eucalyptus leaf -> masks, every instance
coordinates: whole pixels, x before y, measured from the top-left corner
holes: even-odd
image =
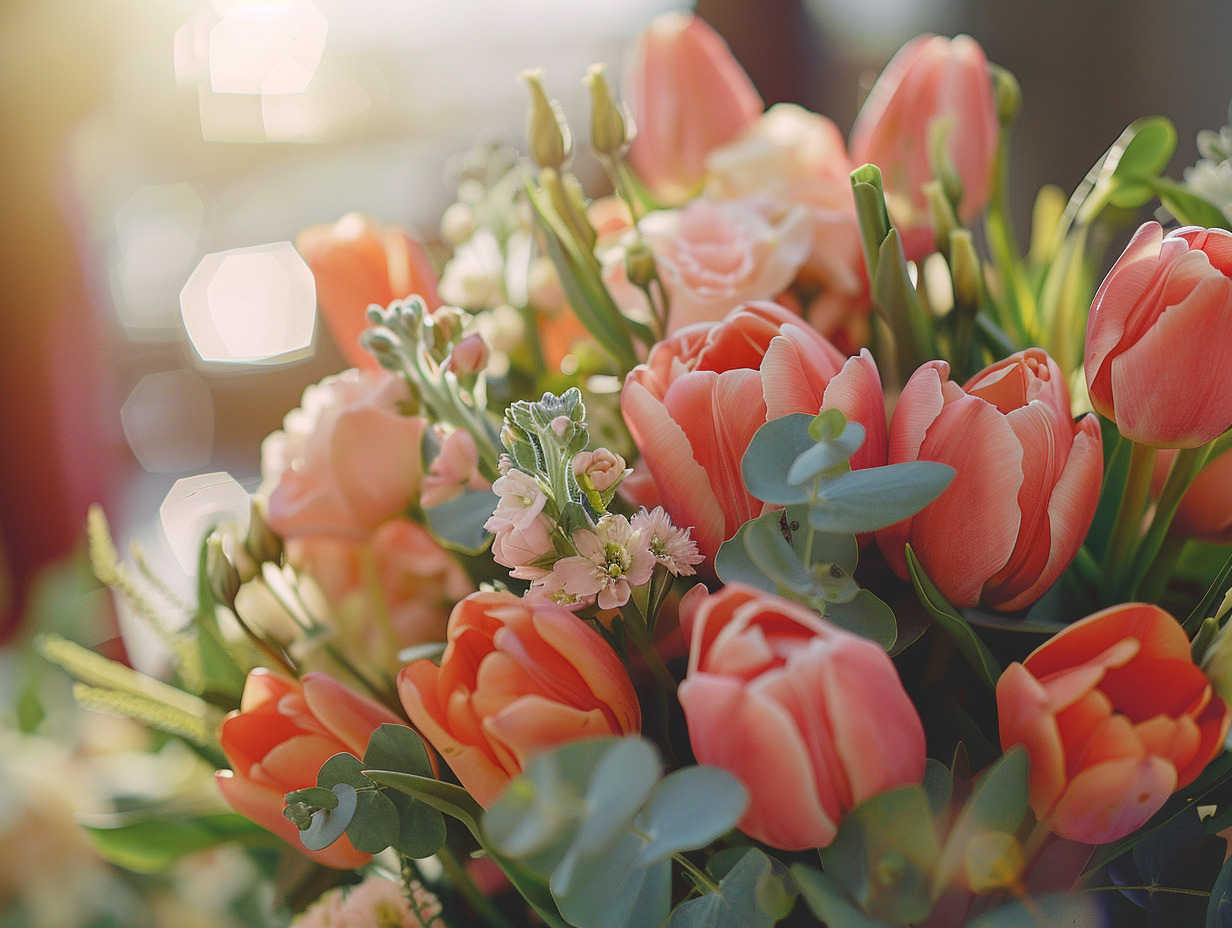
[[[363,774],[364,766],[363,762],[350,753],[340,752],[327,759],[318,772],[317,781],[318,786],[331,789],[338,783],[346,783],[356,788],[370,787],[373,782]]]
[[[642,839],[630,832],[603,854],[579,859],[570,874],[570,881],[565,885],[553,874],[551,890],[565,919],[578,928],[646,928],[663,924],[668,917],[671,898],[671,865],[667,859],[645,866],[637,862]]]
[[[779,911],[767,911],[761,900],[775,893],[771,860],[757,848],[748,848],[721,881],[717,892],[709,892],[678,905],[671,915],[667,928],[772,928],[776,920],[787,914],[780,905],[774,907]],[[788,907],[792,897],[780,890],[780,899],[786,897]]]
[[[866,533],[894,524],[914,514],[934,500],[948,487],[955,474],[954,469],[944,464],[928,461],[913,461],[852,471],[821,482],[820,498],[809,504],[809,523],[815,530],[838,533]]]
[[[862,589],[848,602],[826,602],[825,618],[840,627],[870,639],[880,645],[888,652],[895,647],[898,637],[897,621],[892,609],[871,591]]]
[[[401,792],[391,791],[387,796],[395,807],[398,818],[398,831],[393,846],[398,853],[408,858],[419,859],[430,857],[438,852],[446,841],[447,829],[443,813],[436,808]]]
[[[345,831],[354,848],[363,853],[376,854],[395,844],[399,839],[400,825],[398,810],[393,801],[379,789],[367,789],[357,794],[357,806]],[[339,784],[335,789],[341,789],[346,784]]]
[[[816,584],[815,576],[804,564],[781,531],[781,513],[769,512],[745,524],[741,530],[747,529],[743,537],[743,544],[749,561],[776,585],[807,595],[812,592]]]
[[[787,476],[788,483],[797,486],[806,486],[818,476],[837,475],[849,470],[849,459],[865,441],[865,429],[857,422],[848,422],[840,435],[830,439],[823,439],[797,456],[788,469]]]
[[[479,554],[489,546],[492,536],[483,526],[491,516],[500,498],[489,490],[466,489],[459,497],[424,510],[430,529],[446,548],[466,554]]]
[[[1100,903],[1092,894],[1073,893],[1034,896],[1026,902],[1014,901],[981,915],[966,923],[965,928],[1040,928],[1044,926],[1065,926],[1069,928],[1105,928],[1106,922]]]
[[[308,850],[318,851],[330,846],[344,834],[357,807],[357,794],[355,788],[348,783],[338,782],[331,788],[338,800],[337,807],[330,809],[321,809],[313,814],[311,823],[307,829],[300,831],[300,840]]]
[[[757,430],[743,456],[741,466],[742,477],[748,492],[758,499],[776,505],[785,505],[807,501],[809,494],[805,489],[792,486],[787,475],[796,458],[815,446],[816,442],[809,436],[809,425],[813,418],[801,412],[768,421]]]
[[[479,819],[483,812],[482,808],[463,788],[431,778],[394,771],[366,769],[362,772],[368,779],[379,785],[393,788],[425,803],[461,821],[476,838],[480,838]]]
[[[911,547],[907,544],[905,553],[909,574],[918,598],[935,623],[953,640],[956,646],[989,689],[995,692],[997,680],[1001,672],[1001,668],[988,648],[962,616],[950,605],[924,572]]]
[[[801,894],[811,911],[830,928],[895,928],[889,923],[866,915],[847,898],[833,881],[826,875],[802,864],[796,864],[791,867],[791,873]]]
[[[386,723],[378,727],[372,735],[366,748],[363,760],[363,767],[399,771],[429,778],[433,773],[431,762],[422,738],[410,726]]]
[[[725,770],[709,766],[689,766],[673,772],[663,779],[654,790],[637,820],[637,828],[648,837],[638,854],[638,859],[643,865],[666,859],[675,853],[703,847],[734,828],[748,806],[748,794],[743,785]]]

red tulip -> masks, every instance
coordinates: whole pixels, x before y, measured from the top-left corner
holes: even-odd
[[[627,377],[620,401],[624,418],[660,493],[662,503],[675,525],[692,527],[699,551],[708,558],[749,519],[761,514],[764,505],[746,490],[741,475],[741,460],[756,430],[767,421],[795,412],[815,415],[823,408],[837,408],[866,428],[866,440],[851,460],[855,469],[885,463],[886,433],[883,393],[876,365],[867,350],[847,359],[795,314],[773,303],[747,303],[730,313],[722,322],[691,325],[653,347],[646,363],[635,368]]]
[[[660,199],[673,204],[681,202],[697,191],[703,180],[707,153],[737,136],[760,116],[764,106],[754,86],[731,54],[722,38],[704,21],[686,12],[672,12],[657,17],[639,40],[633,55],[625,96],[631,107],[636,133],[629,151],[629,159],[640,177]]]
[[[923,726],[886,652],[870,640],[839,629],[796,603],[736,583],[707,596],[688,596],[682,604],[692,628],[688,673],[678,690],[696,760],[729,771],[745,785],[751,800],[739,827],[755,839],[788,851],[829,845],[845,812],[879,792],[922,781],[926,756]]]
[[[997,704],[1003,749],[1024,744],[1029,756],[1030,803],[1037,816],[1062,837],[1094,845],[1120,839],[1146,822],[1173,792],[1192,782],[1222,747],[1230,726],[1227,708],[1192,660],[1188,638],[1174,617],[1150,604],[1125,604],[1103,610],[1063,630],[1032,653],[1023,663],[1010,664],[997,683]]]
[[[383,706],[353,692],[323,672],[306,673],[299,682],[278,675],[261,667],[249,673],[239,710],[228,715],[221,725],[219,742],[233,769],[216,773],[216,783],[225,800],[240,813],[273,832],[324,865],[348,870],[365,865],[372,858],[355,850],[345,835],[322,851],[309,851],[302,846],[297,827],[282,815],[285,793],[316,785],[317,772],[328,758],[343,751],[362,758],[372,733],[383,723],[406,724]]]
[[[888,209],[903,236],[908,258],[915,258],[932,251],[929,212],[922,185],[932,177],[928,149],[931,132],[943,131],[948,139],[945,148],[964,187],[958,214],[968,225],[981,215],[991,196],[993,169],[1000,131],[987,59],[980,45],[968,36],[952,38],[923,34],[904,45],[882,72],[857,116],[851,134],[851,159],[857,164],[872,163],[881,168]]]
[[[1164,235],[1160,225],[1154,221],[1142,224],[1095,294],[1088,319],[1085,358],[1086,380],[1094,409],[1117,424],[1122,436],[1155,447],[1190,448],[1205,444],[1232,426],[1232,233],[1220,229],[1182,228]]]
[[[463,785],[482,806],[490,806],[535,753],[582,737],[631,734],[640,730],[640,706],[622,662],[600,635],[571,613],[551,603],[526,604],[509,593],[475,593],[460,602],[450,615],[446,649],[439,666],[423,659],[404,667],[398,678],[398,692],[411,720],[443,757]]]
[[[296,247],[313,273],[321,314],[344,357],[352,366],[375,370],[379,367],[374,358],[360,346],[360,335],[369,325],[366,314],[369,304],[384,306],[417,293],[431,311],[441,306],[436,289],[436,277],[422,244],[397,227],[384,227],[357,213],[349,213],[332,225],[326,224],[306,228],[297,236]]]
[[[912,375],[896,407],[890,431],[888,462],[931,460],[954,466],[957,474],[947,490],[913,517],[877,532],[877,540],[890,565],[902,578],[907,576],[904,546],[909,542],[928,576],[954,606],[975,606],[982,597],[997,610],[1016,611],[1041,597],[1077,553],[1094,516],[1102,479],[1102,441],[1097,419],[1089,415],[1074,423],[1071,418],[1069,393],[1058,365],[1041,349],[1032,348],[994,364],[971,379],[963,388],[948,380],[949,366],[945,361],[930,361]]]

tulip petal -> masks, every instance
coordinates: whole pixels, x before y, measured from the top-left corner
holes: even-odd
[[[823,408],[837,408],[850,420],[858,422],[865,427],[865,441],[851,458],[852,470],[887,464],[888,446],[888,432],[884,396],[880,376],[872,355],[864,347],[859,354],[848,359],[838,374],[833,377],[825,390]]]
[[[584,738],[612,735],[612,728],[605,714],[598,708],[587,710],[563,704],[537,694],[530,694],[515,700],[498,714],[484,717],[482,724],[487,737],[498,746],[507,750],[514,761],[513,774],[519,773],[535,754],[557,745]]]
[[[332,736],[343,743],[349,751],[359,757],[363,756],[372,733],[383,724],[405,725],[404,721],[380,704],[359,695],[323,672],[308,672],[301,677],[304,699],[312,716],[319,721]]]
[[[1019,663],[1014,661],[1004,670],[997,682],[996,695],[1002,750],[1022,744],[1028,752],[1029,768],[1030,805],[1039,818],[1045,816],[1063,792],[1066,782],[1065,753],[1056,719],[1052,713],[1046,689]]]
[[[1104,844],[1124,837],[1146,822],[1163,804],[1176,787],[1177,780],[1175,768],[1165,760],[1148,756],[1120,758],[1086,769],[1073,779],[1047,820],[1053,831],[1064,838],[1090,844]]]

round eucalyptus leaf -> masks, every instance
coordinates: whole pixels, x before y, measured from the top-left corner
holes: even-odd
[[[645,864],[669,858],[673,853],[703,847],[735,827],[747,808],[748,794],[742,784],[726,771],[710,766],[689,766],[673,772],[658,784],[637,820],[637,827],[649,838],[638,853],[638,861]]]
[[[300,840],[308,850],[320,851],[328,847],[344,834],[357,808],[357,794],[354,787],[346,783],[338,783],[331,789],[339,802],[334,809],[323,809],[313,814],[311,823],[308,828],[300,832]]]

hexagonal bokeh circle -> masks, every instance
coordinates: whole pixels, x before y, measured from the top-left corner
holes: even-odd
[[[299,360],[312,354],[316,319],[315,285],[311,272],[289,241],[216,252],[203,258],[180,293],[181,314],[189,339],[203,362],[225,364],[276,364]]]
[[[209,73],[211,89],[216,93],[272,94],[293,94],[305,92],[318,68],[324,52],[328,27],[327,20],[310,0],[284,0],[278,3],[262,2],[238,3],[225,11],[209,33]]]
[[[246,528],[250,513],[250,495],[235,479],[225,472],[217,472],[178,479],[167,494],[159,510],[160,521],[170,549],[185,573],[195,575],[200,547],[207,531],[214,527],[229,522],[236,522]]]

